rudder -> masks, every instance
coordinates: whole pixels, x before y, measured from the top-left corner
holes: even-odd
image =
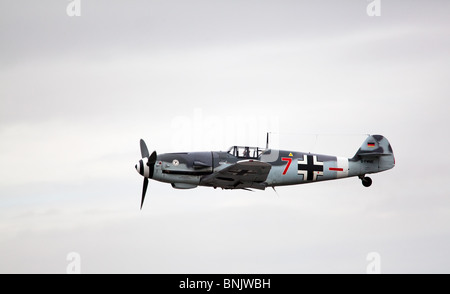
[[[354,161],[359,161],[363,162],[372,159],[378,161],[378,167],[376,171],[368,172],[378,172],[390,169],[395,166],[395,160],[393,150],[388,140],[384,136],[380,135],[370,135],[364,142],[358,150],[353,158]]]

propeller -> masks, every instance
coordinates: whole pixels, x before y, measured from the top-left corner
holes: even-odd
[[[148,185],[148,179],[153,177],[154,170],[154,166],[157,158],[157,154],[154,150],[150,156],[149,152],[145,142],[141,138],[140,143],[140,149],[142,158],[136,166],[135,166],[137,170],[140,174],[144,176],[143,187],[142,191],[141,204],[140,209],[142,209]],[[144,164],[145,160],[148,167],[148,171]]]
[[[144,202],[145,197],[148,184],[148,178],[144,177],[143,186],[142,193],[141,204],[140,208],[142,211],[142,207]]]
[[[143,158],[149,157],[149,152],[145,142],[142,138],[140,141],[140,147],[142,159]]]

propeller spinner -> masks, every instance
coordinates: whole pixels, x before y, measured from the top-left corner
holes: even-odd
[[[145,197],[148,184],[148,179],[153,177],[154,170],[154,166],[157,158],[157,154],[155,150],[150,156],[148,150],[148,149],[145,142],[141,138],[140,143],[140,147],[142,159],[134,166],[140,175],[144,176],[141,203],[141,210],[143,205]]]

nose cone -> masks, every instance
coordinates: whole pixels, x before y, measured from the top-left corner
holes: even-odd
[[[141,159],[135,166],[136,169],[139,174],[144,175],[143,161]]]
[[[148,163],[148,158],[142,158],[135,166],[136,169],[139,174],[147,178],[151,177],[152,175],[151,170],[150,172],[150,167]]]

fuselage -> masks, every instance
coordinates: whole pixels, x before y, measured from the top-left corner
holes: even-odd
[[[349,158],[318,154],[272,149],[264,150],[257,148],[257,150],[249,149],[247,153],[237,153],[236,146],[227,152],[217,151],[158,154],[154,167],[152,179],[162,182],[171,183],[174,188],[186,189],[201,186],[221,187],[226,189],[230,187],[207,183],[203,183],[202,179],[216,172],[242,161],[258,161],[270,164],[271,168],[265,179],[260,183],[260,187],[266,187],[301,184],[363,175],[378,172],[392,168],[394,164],[392,159],[384,157],[364,158]],[[136,167],[140,174],[148,177],[149,171],[144,158]]]
[[[172,187],[179,189],[190,189],[199,186],[205,186],[226,189],[258,189],[263,190],[269,187],[310,183],[356,176],[360,178],[363,186],[370,187],[373,180],[365,175],[392,169],[395,165],[395,160],[392,148],[388,140],[383,135],[369,135],[353,157],[349,158],[284,150],[266,149],[244,146],[233,146],[226,152],[218,151],[171,153],[157,155],[156,151],[150,153],[143,139],[140,140],[141,159],[135,166],[136,170],[144,177],[141,200],[141,210],[143,205],[148,185],[149,179],[164,182],[171,183]]]

